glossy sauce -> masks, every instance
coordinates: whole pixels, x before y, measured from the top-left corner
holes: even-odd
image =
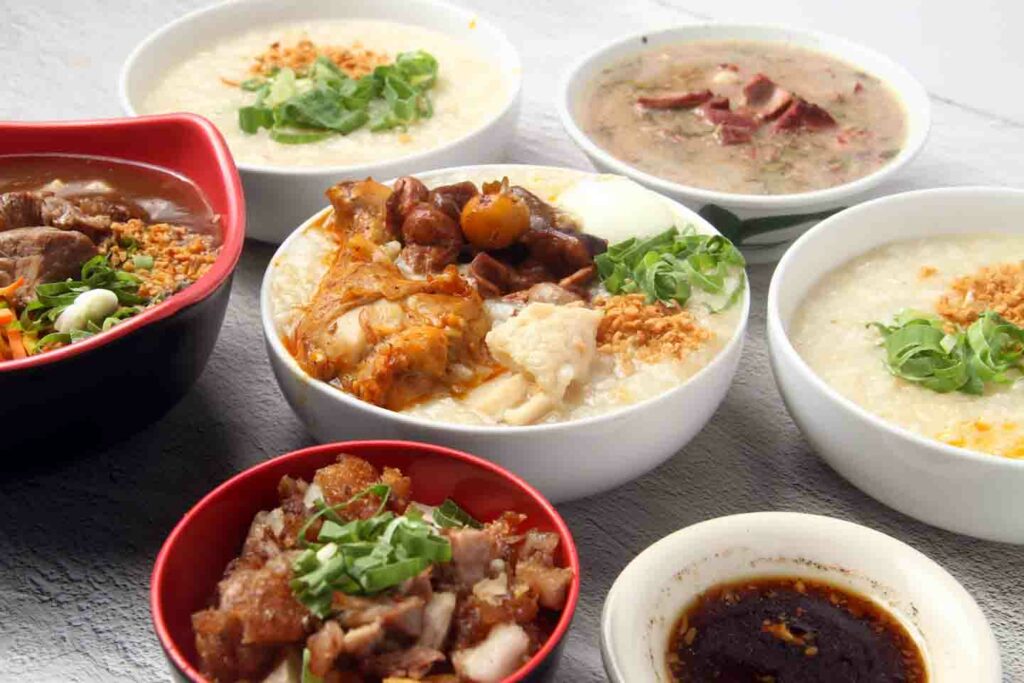
[[[797,578],[763,578],[715,586],[698,597],[683,613],[671,633],[666,663],[675,683],[701,683],[712,680],[721,683],[925,683],[928,679],[922,653],[902,624],[872,600],[827,583]]]
[[[219,239],[219,220],[199,188],[186,178],[157,167],[101,157],[70,155],[0,155],[0,193],[15,191],[48,191],[64,198],[100,196],[121,200],[138,206],[147,213],[149,223],[167,223],[184,226],[195,232],[212,235]]]
[[[580,119],[587,134],[612,155],[652,175],[699,188],[745,194],[779,194],[805,192],[842,184],[875,172],[901,151],[906,135],[906,117],[900,100],[881,80],[833,57],[807,49],[765,42],[701,41],[647,50],[605,69],[593,84],[580,107]],[[728,97],[733,111],[743,110],[743,86],[761,72],[782,88],[827,110],[838,124],[825,130],[805,130],[774,133],[770,123],[760,126],[749,143],[722,145],[715,127],[702,118],[697,109],[658,110],[637,106],[638,97],[676,92],[712,91],[716,96]]]

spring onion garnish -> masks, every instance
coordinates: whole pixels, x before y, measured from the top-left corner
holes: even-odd
[[[483,524],[470,515],[451,499],[446,499],[442,504],[433,511],[432,515],[434,523],[438,526],[443,528],[456,527],[454,528],[468,527],[479,529],[483,528]]]
[[[346,135],[366,125],[374,132],[402,128],[433,115],[433,106],[426,92],[436,83],[439,62],[431,55],[422,51],[399,53],[393,63],[378,67],[370,74],[358,79],[349,78],[334,62],[321,54],[306,71],[299,72],[287,67],[278,69],[268,76],[250,79],[239,85],[243,90],[255,93],[255,103],[239,109],[239,126],[244,132],[252,134],[263,128],[269,129],[272,140],[285,144],[305,144],[319,141],[337,134]]]
[[[896,316],[892,325],[872,323],[882,334],[886,357],[886,366],[893,375],[940,393],[957,392],[976,395],[983,395],[986,383],[1009,384],[1015,381],[1013,375],[1024,373],[1024,329],[1009,322],[994,312],[986,311],[965,330],[933,316],[915,311],[903,311]]]
[[[317,676],[312,673],[309,667],[311,657],[311,653],[308,647],[303,649],[302,668],[300,683],[323,683],[323,678]]]
[[[135,268],[140,269],[148,270],[153,268],[155,262],[153,256],[146,254],[135,254],[132,258],[133,264]]]
[[[36,297],[22,311],[19,322],[23,330],[36,333],[40,336],[37,346],[59,345],[72,343],[109,329],[123,320],[139,313],[150,300],[137,294],[141,281],[133,274],[113,268],[104,255],[97,255],[82,265],[81,279],[41,284],[36,287]],[[54,324],[62,312],[74,303],[78,296],[84,292],[96,289],[106,289],[116,294],[119,306],[115,312],[98,323],[89,321],[85,329],[62,333],[54,331]]]
[[[684,307],[695,288],[711,294],[722,295],[723,304],[711,308],[712,312],[719,312],[728,308],[739,300],[745,285],[744,257],[726,237],[699,234],[693,226],[687,226],[681,231],[674,227],[660,234],[647,239],[632,238],[611,246],[606,252],[595,257],[599,275],[606,289],[612,294],[644,293],[649,301],[673,301]],[[739,272],[731,291],[725,291],[730,276],[738,268]]]
[[[390,486],[375,484],[342,504],[328,507],[321,499],[315,502],[316,512],[301,530],[298,538],[306,547],[293,563],[293,578],[290,584],[295,597],[320,618],[330,615],[333,594],[338,591],[353,595],[366,595],[378,593],[416,576],[432,564],[450,562],[451,546],[447,539],[435,533],[435,528],[424,520],[422,511],[411,505],[401,517],[384,509],[390,494]],[[347,520],[340,515],[354,501],[370,495],[375,496],[380,502],[375,514],[369,518]],[[315,542],[306,541],[306,533],[313,522],[321,517],[323,521]]]

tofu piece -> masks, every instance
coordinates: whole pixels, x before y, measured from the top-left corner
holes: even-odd
[[[595,356],[597,327],[602,317],[602,312],[576,306],[562,306],[545,303],[530,303],[516,316],[494,327],[486,336],[486,343],[493,356],[504,366],[531,378],[552,401],[560,402],[572,382],[584,382],[589,376],[591,364]]]

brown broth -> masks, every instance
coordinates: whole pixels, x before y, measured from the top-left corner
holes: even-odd
[[[833,57],[803,48],[765,42],[701,41],[648,50],[605,69],[595,81],[580,108],[581,121],[587,134],[614,156],[650,174],[682,184],[711,190],[748,194],[784,194],[811,191],[843,184],[877,171],[900,152],[906,138],[906,118],[900,99],[879,79]],[[733,111],[741,108],[743,84],[760,72],[788,91],[826,109],[839,125],[825,130],[772,133],[771,125],[762,125],[747,144],[721,145],[716,138],[715,127],[704,120],[695,109],[656,110],[636,106],[638,96],[710,89],[714,94],[729,97]],[[739,68],[723,75],[725,63]]]
[[[795,578],[760,578],[713,586],[698,597],[682,614],[671,632],[667,655],[668,668],[675,683],[695,683],[714,680],[723,683],[927,683],[926,667],[920,650],[903,625],[874,601],[828,583]]]
[[[219,221],[200,189],[186,178],[157,167],[101,157],[47,154],[43,155],[12,155],[0,156],[0,192],[46,190],[65,198],[100,195],[117,197],[138,205],[148,213],[150,223],[167,223],[184,226],[195,232],[212,235],[219,239]]]

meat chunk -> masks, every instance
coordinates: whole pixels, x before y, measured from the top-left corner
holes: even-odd
[[[600,242],[590,242],[581,234],[547,228],[530,230],[521,239],[528,249],[532,258],[544,266],[557,278],[563,278],[593,264],[594,248],[600,248]]]
[[[423,615],[423,628],[417,644],[424,647],[440,650],[447,638],[456,606],[456,594],[449,592],[441,592],[434,594],[426,606]]]
[[[344,632],[336,621],[326,621],[318,632],[310,636],[307,640],[307,646],[310,653],[309,666],[310,672],[319,677],[324,677],[333,667],[334,662],[344,651]]]
[[[637,99],[638,104],[649,109],[691,109],[712,99],[713,94],[709,89],[699,91],[679,92],[668,93],[654,96],[642,96]]]
[[[84,233],[97,243],[110,234],[112,223],[148,218],[145,212],[139,208],[107,197],[95,196],[80,197],[72,200],[52,195],[43,197],[40,208],[43,224],[66,230],[72,230]]]
[[[463,244],[463,235],[458,222],[445,212],[427,203],[421,203],[413,207],[406,216],[401,227],[404,244],[403,257],[416,273],[428,273],[439,272],[450,264],[455,263]]]
[[[379,245],[397,239],[398,235],[396,227],[388,223],[387,202],[393,192],[390,188],[371,179],[360,181],[346,181],[335,185],[328,189],[326,194],[334,210],[334,228],[345,237],[360,235],[371,242]]]
[[[459,585],[464,588],[469,588],[486,577],[489,566],[492,561],[499,558],[499,550],[493,535],[484,530],[469,528],[449,530],[448,536],[452,549],[452,562]]]
[[[456,221],[460,220],[462,210],[471,198],[479,194],[479,190],[475,184],[468,181],[438,187],[430,191],[427,202],[448,214]]]
[[[242,643],[242,623],[235,615],[219,610],[209,609],[195,613],[192,617],[192,625],[196,640],[196,648],[202,663],[203,670],[211,679],[219,681],[232,681],[240,679],[260,680],[272,664],[276,656],[277,646],[247,645]]]
[[[438,650],[419,646],[415,646],[410,648],[376,655],[367,659],[362,662],[363,671],[368,674],[380,677],[406,677],[416,679],[422,679],[430,670],[434,664],[445,660],[445,655]]]
[[[536,560],[521,560],[516,566],[516,578],[526,584],[537,594],[539,604],[547,609],[560,610],[565,606],[569,586],[573,575],[571,569],[551,566]]]
[[[404,176],[395,181],[393,191],[386,201],[387,221],[391,230],[397,233],[401,228],[403,222],[410,212],[419,204],[427,201],[429,192],[424,184],[416,178],[411,176]]]
[[[772,126],[773,133],[803,129],[814,130],[820,130],[837,125],[834,119],[824,108],[800,98],[796,98]]]
[[[220,610],[232,615],[241,622],[241,642],[246,645],[280,643],[303,639],[305,634],[304,621],[307,611],[294,597],[289,584],[292,576],[291,564],[295,556],[295,551],[276,556],[259,569],[240,568],[228,574],[219,584]]]
[[[759,126],[758,121],[751,115],[732,111],[728,108],[723,106],[721,102],[711,102],[701,107],[699,111],[700,115],[709,123],[716,126],[731,126],[735,128],[744,129],[751,131],[756,130]]]
[[[85,235],[72,231],[64,231],[49,227],[13,228],[0,233],[0,286],[6,286],[21,277],[26,282],[16,293],[22,303],[32,298],[36,286],[41,283],[60,281],[70,277],[79,277],[83,263],[97,254],[97,248]]]
[[[531,230],[553,229],[564,230],[576,230],[578,226],[567,214],[558,211],[551,205],[544,201],[528,190],[520,186],[512,186],[509,190],[511,194],[523,200],[526,204],[530,211],[530,224]]]
[[[715,135],[719,143],[726,146],[730,145],[743,144],[750,142],[753,138],[753,130],[745,127],[726,124],[717,128]]]
[[[40,208],[41,200],[40,193],[20,191],[0,194],[0,231],[8,230],[25,227],[39,226],[43,225]]]
[[[454,652],[451,661],[460,677],[480,683],[497,683],[515,671],[522,663],[529,649],[530,639],[525,630],[517,624],[505,623],[493,627],[485,639],[475,646]]]
[[[562,305],[582,301],[582,296],[560,284],[545,282],[534,285],[527,289],[514,292],[504,297],[507,301],[526,303],[546,303]]]
[[[742,90],[744,97],[745,104],[750,107],[758,107],[767,102],[774,92],[777,86],[769,77],[762,73],[757,73],[744,85]]]

